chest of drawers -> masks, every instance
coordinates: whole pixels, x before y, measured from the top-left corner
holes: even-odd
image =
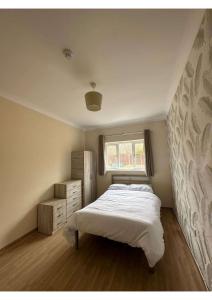
[[[55,184],[54,188],[55,196],[58,198],[66,198],[66,214],[67,220],[68,222],[68,218],[72,215],[72,213],[82,208],[82,201],[81,180],[69,180],[71,181],[67,181],[60,183]]]
[[[54,186],[54,194],[56,198],[61,198],[65,199],[73,197],[76,193],[77,194],[81,196],[81,180],[69,180],[71,181],[67,181],[60,183],[56,183]]]
[[[66,223],[67,213],[67,206],[66,199],[51,199],[50,201],[44,202],[39,204],[38,209],[38,231],[45,234],[50,235],[52,234],[59,229]]]

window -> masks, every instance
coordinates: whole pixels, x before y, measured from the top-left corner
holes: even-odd
[[[115,142],[107,142],[105,145],[105,151],[106,169],[107,171],[111,170],[115,170],[138,171],[145,171],[145,158],[144,145],[144,141],[145,140],[142,139],[138,140],[127,141]]]

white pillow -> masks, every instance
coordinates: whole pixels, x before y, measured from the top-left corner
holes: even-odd
[[[129,185],[123,184],[113,184],[111,185],[110,185],[108,189],[111,190],[129,190]]]
[[[147,184],[130,184],[129,189],[129,190],[134,191],[138,191],[149,192],[153,193],[153,189],[152,189],[151,185]]]

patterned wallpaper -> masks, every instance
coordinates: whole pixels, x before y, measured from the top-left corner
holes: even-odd
[[[212,10],[207,10],[204,16],[195,40],[186,66],[181,78],[168,115],[167,121],[169,132],[169,142],[171,162],[172,180],[174,193],[175,211],[190,248],[209,289],[212,290]]]

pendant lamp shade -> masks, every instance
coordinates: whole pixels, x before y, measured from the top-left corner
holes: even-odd
[[[93,111],[97,111],[101,110],[102,98],[102,94],[98,92],[94,91],[90,91],[85,94],[85,96],[86,106],[88,110]],[[93,88],[95,88],[96,84],[92,82],[93,83],[90,83]]]

